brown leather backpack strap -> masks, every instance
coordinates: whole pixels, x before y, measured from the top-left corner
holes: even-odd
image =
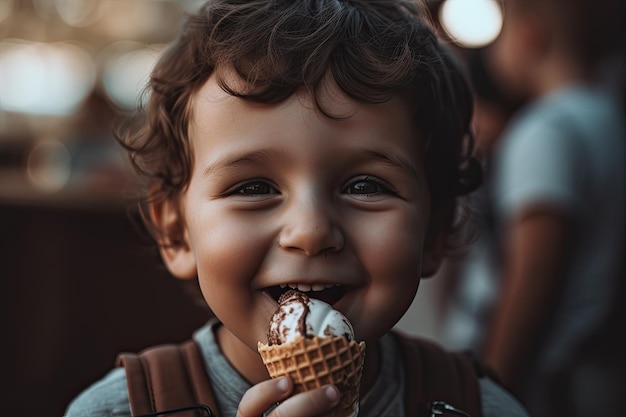
[[[136,416],[202,404],[209,406],[215,416],[219,417],[214,397],[201,353],[196,343],[192,340],[179,345],[163,345],[147,349],[138,354],[126,353],[118,355],[117,365],[125,367],[130,404],[132,413]],[[197,412],[190,411],[176,414],[182,416],[199,416]]]
[[[447,352],[439,346],[429,341],[409,337],[398,332],[394,332],[400,345],[404,361],[405,371],[405,399],[406,415],[410,417],[423,415],[433,403],[441,401],[463,411],[473,417],[482,417],[482,409],[478,381],[479,375],[470,358],[459,352]]]
[[[117,356],[116,366],[120,366],[125,368],[128,391],[131,409],[133,416],[145,414],[153,412],[155,408],[151,386],[148,381],[150,380],[145,373],[141,358],[138,354],[132,353],[123,353]]]
[[[189,375],[194,392],[194,395],[198,403],[208,405],[211,409],[215,417],[219,417],[219,413],[216,400],[214,394],[205,366],[205,362],[199,347],[194,340],[190,340],[180,345],[180,349],[183,355],[187,369],[187,374]]]

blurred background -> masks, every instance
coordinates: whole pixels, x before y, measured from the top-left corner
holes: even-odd
[[[113,139],[112,130],[117,123],[132,120],[138,105],[147,97],[141,94],[149,72],[165,45],[175,37],[185,13],[199,6],[198,0],[0,0],[0,266],[1,294],[5,294],[3,326],[8,332],[2,347],[8,370],[2,411],[17,416],[60,416],[72,398],[112,367],[118,351],[136,351],[156,343],[183,341],[208,318],[205,308],[193,302],[186,290],[161,267],[156,250],[127,212],[133,204],[135,183],[124,155]],[[503,20],[499,3],[494,0],[430,1],[434,17],[441,25],[442,33],[461,53],[486,46],[497,37]],[[437,339],[436,299],[439,285],[436,280],[424,281],[417,300],[398,326],[404,330]]]

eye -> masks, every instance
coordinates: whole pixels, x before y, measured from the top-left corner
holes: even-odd
[[[392,194],[396,191],[387,182],[377,177],[369,176],[365,176],[356,179],[350,183],[344,188],[343,192],[347,194],[371,196],[385,194]]]
[[[246,182],[238,186],[233,190],[232,195],[245,196],[263,196],[273,194],[279,194],[278,190],[274,186],[269,183],[265,181],[259,180],[255,180]]]

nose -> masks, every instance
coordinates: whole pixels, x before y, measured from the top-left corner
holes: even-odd
[[[285,211],[283,225],[279,237],[279,246],[283,249],[302,253],[307,256],[324,255],[341,251],[344,246],[344,235],[338,223],[334,217],[332,208],[328,204],[312,199],[298,203],[294,202]]]

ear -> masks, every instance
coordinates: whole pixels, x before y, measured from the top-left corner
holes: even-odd
[[[448,232],[453,221],[453,214],[456,207],[456,200],[452,197],[440,200],[432,206],[432,211],[428,228],[425,238],[422,260],[422,269],[421,274],[422,278],[428,278],[433,276],[438,270],[443,262],[445,251],[445,246],[448,236]]]
[[[180,210],[179,205],[172,201],[167,200],[163,202],[152,202],[149,206],[149,213],[152,220],[159,230],[158,238],[157,238],[162,258],[167,268],[171,274],[180,279],[194,279],[197,275],[197,268],[195,256],[191,248],[185,223]]]
[[[427,236],[424,247],[424,252],[422,258],[422,265],[421,278],[427,278],[431,277],[439,270],[444,258],[444,248],[447,235],[445,232],[441,231],[432,236]]]

